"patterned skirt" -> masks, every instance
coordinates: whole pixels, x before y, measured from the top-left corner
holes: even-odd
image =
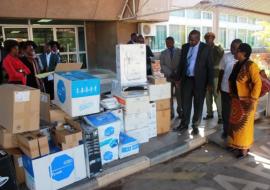
[[[256,110],[256,108],[257,102],[252,102],[250,99],[246,98],[241,98],[241,99],[233,97],[231,103],[231,110],[229,123],[228,134],[228,146],[233,148],[242,149],[248,149],[252,146],[254,139],[254,121]]]

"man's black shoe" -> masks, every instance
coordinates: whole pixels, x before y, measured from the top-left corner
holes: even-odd
[[[193,128],[193,130],[191,134],[194,135],[198,135],[199,133],[199,132],[198,128]]]
[[[218,119],[218,124],[223,124],[223,120],[222,119]]]
[[[204,120],[209,120],[214,118],[213,115],[207,115],[207,116],[202,119]]]
[[[173,129],[173,131],[183,131],[188,130],[188,126],[184,125],[182,125],[180,124],[179,126]]]

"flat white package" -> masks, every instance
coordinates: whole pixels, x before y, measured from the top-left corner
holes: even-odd
[[[119,157],[120,159],[136,154],[140,153],[139,152],[139,144],[135,138],[130,137],[126,134],[122,132],[120,134],[119,152]]]
[[[143,143],[149,142],[149,140],[150,132],[149,134],[150,129],[149,127],[145,127],[143,128],[142,128],[130,131],[127,131],[126,134],[131,137],[135,138],[138,142],[138,143],[142,144]]]
[[[125,132],[132,130],[143,128],[149,126],[149,112],[144,112],[133,114],[127,114],[125,111],[124,114],[124,126]]]
[[[171,83],[167,82],[163,84],[159,84],[153,85],[155,84],[150,84],[148,85],[149,97],[150,101],[155,101],[159,100],[172,98],[171,97]]]
[[[156,103],[154,102],[152,103],[150,103],[149,119],[148,122],[149,120],[149,138],[152,138],[157,136],[157,121],[156,114],[157,116],[156,111]]]
[[[120,82],[121,86],[131,86],[145,84],[147,83],[146,62],[146,48],[145,44],[122,44],[116,46],[116,72],[117,80]]]
[[[54,82],[55,100],[55,104],[72,117],[86,115],[100,112],[100,79],[93,76],[88,73],[80,71],[72,71],[70,72],[58,72],[54,74]]]
[[[80,145],[73,148],[58,152],[36,159],[32,159],[24,155],[23,158],[23,165],[25,169],[26,179],[26,183],[27,187],[31,190],[56,190],[64,187],[87,177],[85,164],[84,145]]]

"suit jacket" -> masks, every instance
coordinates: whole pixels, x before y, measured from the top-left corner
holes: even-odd
[[[213,57],[212,50],[209,46],[202,42],[200,42],[199,48],[195,65],[194,77],[195,79],[195,88],[198,90],[205,90],[207,86],[208,85],[213,86]],[[181,84],[185,82],[187,78],[186,71],[187,73],[187,57],[190,46],[190,44],[188,43],[182,46],[181,56],[180,63],[178,69],[177,76],[177,80],[181,80]]]
[[[181,50],[178,48],[174,48],[173,58],[171,60],[171,53],[169,49],[167,49],[161,52],[160,56],[161,72],[164,73],[165,77],[170,80],[171,79],[175,79],[177,73],[177,69],[178,69],[181,56]]]
[[[42,63],[43,67],[43,71],[41,72],[50,72],[55,70],[56,66],[59,62],[59,59],[57,55],[53,53],[51,53],[50,61],[49,64],[49,68],[47,65],[46,53],[44,53],[40,55],[40,59]]]

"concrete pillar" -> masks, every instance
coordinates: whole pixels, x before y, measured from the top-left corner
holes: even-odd
[[[215,34],[216,38],[216,40],[214,41],[218,42],[219,40],[219,8],[217,7],[215,7],[213,13],[213,33]]]

